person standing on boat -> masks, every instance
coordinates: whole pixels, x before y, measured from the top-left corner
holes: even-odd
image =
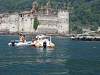
[[[43,43],[43,48],[46,48],[47,46],[47,44],[45,40]]]

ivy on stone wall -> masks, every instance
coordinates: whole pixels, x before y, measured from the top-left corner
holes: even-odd
[[[37,30],[39,23],[39,21],[36,16],[34,19],[33,25],[33,29],[34,27],[35,31]]]

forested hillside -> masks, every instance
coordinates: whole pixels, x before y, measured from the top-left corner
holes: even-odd
[[[57,8],[61,8],[65,7],[62,5],[65,5],[66,9],[68,9],[70,13],[70,22],[71,30],[74,31],[81,31],[82,27],[89,27],[93,30],[96,30],[97,28],[100,24],[100,0],[51,0],[51,4],[52,8],[57,9]],[[13,12],[17,11],[18,12],[26,10],[30,10],[32,7],[32,3],[33,1],[37,1],[39,4],[40,5],[45,5],[48,0],[0,0],[0,12]]]

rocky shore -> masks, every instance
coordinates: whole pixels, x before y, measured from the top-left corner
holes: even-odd
[[[87,41],[100,41],[100,35],[96,36],[98,35],[78,35],[74,36],[69,37],[71,38],[69,39],[74,40]]]

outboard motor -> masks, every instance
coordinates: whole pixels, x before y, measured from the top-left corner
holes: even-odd
[[[43,48],[46,48],[47,46],[46,40],[44,43],[43,41]]]
[[[15,41],[11,41],[12,46],[15,46]]]

